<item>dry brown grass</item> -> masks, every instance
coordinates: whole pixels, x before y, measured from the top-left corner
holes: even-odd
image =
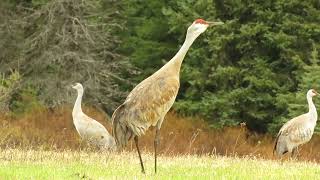
[[[272,152],[273,146],[273,138],[269,135],[259,135],[247,131],[246,127],[228,127],[219,130],[208,128],[208,124],[204,121],[198,118],[190,118],[180,117],[173,113],[168,113],[161,129],[161,138],[160,153],[167,155],[188,154],[212,154],[234,156],[254,156],[269,159],[274,159]],[[85,144],[81,142],[72,122],[71,111],[71,107],[65,106],[54,110],[40,109],[19,118],[15,118],[8,116],[4,116],[0,117],[0,148],[6,148],[8,147],[13,148],[52,149],[60,150],[86,148]],[[320,162],[320,155],[318,152],[320,149],[320,136],[314,135],[311,141],[300,148],[299,160],[308,160]],[[145,136],[140,138],[140,145],[143,151],[153,152],[154,129],[150,129]],[[111,132],[111,124],[106,119],[104,115],[92,108],[84,108],[84,111],[90,116],[102,123]],[[135,149],[134,143],[131,141],[126,149],[130,151]]]

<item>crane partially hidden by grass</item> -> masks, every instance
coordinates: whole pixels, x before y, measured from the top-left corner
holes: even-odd
[[[76,83],[72,88],[76,89],[78,93],[78,95],[72,112],[73,122],[79,135],[81,136],[82,140],[84,140],[91,144],[103,149],[115,149],[115,142],[114,138],[110,135],[104,126],[95,120],[89,117],[85,114],[83,112],[81,106],[82,97],[84,92],[83,87],[80,83]]]
[[[130,93],[123,104],[118,107],[112,115],[113,129],[113,134],[119,148],[125,147],[130,139],[134,138],[135,143],[139,156],[142,172],[145,173],[144,167],[139,148],[138,141],[138,137],[145,134],[150,126],[156,126],[156,130],[154,143],[155,157],[155,172],[157,172],[157,147],[160,142],[160,129],[165,116],[173,104],[177,95],[180,85],[179,78],[180,68],[183,60],[188,50],[196,38],[210,26],[219,25],[224,24],[221,22],[209,22],[202,19],[197,19],[188,27],[186,38],[181,48],[175,56],[159,70],[136,86]]]
[[[280,156],[288,152],[291,153],[291,157],[295,157],[297,153],[298,147],[298,146],[307,142],[310,140],[313,134],[317,119],[317,113],[316,108],[311,98],[319,94],[314,89],[310,89],[307,93],[307,100],[309,108],[309,109],[308,113],[306,113],[292,119],[283,125],[278,134],[276,140],[273,152]]]

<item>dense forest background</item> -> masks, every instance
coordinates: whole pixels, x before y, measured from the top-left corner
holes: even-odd
[[[132,0],[114,1],[110,0],[0,0],[0,107],[2,111],[18,116],[40,107],[50,108],[74,102],[75,92],[69,87],[76,82],[82,82],[86,88],[84,103],[99,108],[110,115],[136,84],[157,70],[173,57],[183,43],[187,27],[197,18],[224,21],[225,25],[209,29],[196,40],[189,51],[182,66],[181,75],[181,87],[173,110],[182,115],[203,117],[213,127],[233,126],[245,121],[250,130],[262,133],[275,133],[289,118],[307,111],[306,91],[311,88],[320,89],[320,64],[319,60],[320,42],[320,1],[280,0],[263,1],[259,0],[192,0],[184,1],[156,0],[152,1]],[[320,107],[320,99],[315,98],[316,107]]]

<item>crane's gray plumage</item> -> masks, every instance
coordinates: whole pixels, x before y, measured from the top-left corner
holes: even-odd
[[[97,146],[104,149],[115,149],[116,146],[114,138],[110,135],[104,126],[95,120],[89,117],[85,114],[83,112],[81,107],[81,103],[83,94],[83,88],[81,84],[80,83],[76,83],[76,85],[72,86],[73,88],[77,90],[78,94],[72,113],[73,121],[74,124],[78,133],[82,139],[93,145]]]
[[[291,155],[293,156],[297,149],[299,145],[303,144],[309,141],[311,138],[313,134],[317,119],[317,113],[316,108],[312,100],[312,97],[318,95],[318,93],[314,90],[312,89],[308,91],[307,95],[307,99],[309,107],[309,112],[305,114],[299,116],[292,119],[283,125],[278,134],[275,143],[273,152],[280,156],[288,152],[293,154]]]
[[[154,144],[155,152],[155,171],[156,173],[157,153],[157,145],[159,144],[160,140],[159,134],[161,126],[165,116],[173,104],[177,95],[180,86],[179,77],[180,68],[183,60],[189,48],[197,37],[206,30],[210,23],[198,18],[188,29],[185,41],[181,48],[175,56],[159,70],[136,86],[130,93],[123,104],[118,107],[112,115],[113,129],[113,134],[119,148],[125,147],[129,139],[134,138],[137,149],[139,155],[142,172],[144,172],[143,162],[142,161],[138,144],[138,137],[144,134],[150,126],[156,126],[156,132]],[[224,23],[218,22],[212,22],[211,25],[219,25]]]

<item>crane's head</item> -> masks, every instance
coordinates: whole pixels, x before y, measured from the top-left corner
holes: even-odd
[[[74,83],[76,84],[72,85],[72,89],[73,88],[77,90],[83,90],[83,86],[79,83]]]
[[[202,19],[196,19],[189,27],[187,33],[187,34],[197,37],[202,33],[209,27],[213,26],[225,24],[222,22],[214,22],[206,21]]]
[[[307,96],[311,96],[312,97],[320,94],[316,91],[317,90],[311,89],[307,92]]]

